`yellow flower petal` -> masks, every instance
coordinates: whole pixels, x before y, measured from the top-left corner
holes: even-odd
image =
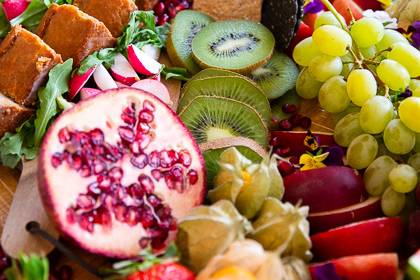
[[[304,154],[300,156],[299,164],[303,165],[312,164],[313,162],[314,161],[312,156],[308,154]]]
[[[319,155],[313,157],[313,159],[317,162],[321,162],[325,160],[329,155],[329,152]]]
[[[392,4],[392,0],[379,0],[377,1],[381,3],[386,7],[387,7],[391,5]]]

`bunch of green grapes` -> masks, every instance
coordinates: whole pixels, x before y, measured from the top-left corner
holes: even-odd
[[[302,68],[296,86],[297,94],[306,99],[318,98],[320,106],[329,113],[336,114],[351,111],[337,123],[334,134],[336,142],[347,149],[346,158],[348,165],[359,170],[367,169],[364,176],[367,191],[374,196],[382,196],[382,207],[385,214],[391,216],[398,215],[404,206],[406,194],[413,191],[417,185],[418,177],[417,172],[420,168],[420,154],[418,161],[412,160],[407,164],[397,165],[393,158],[406,159],[412,154],[420,151],[420,80],[415,79],[420,76],[420,51],[410,45],[405,37],[397,31],[384,28],[383,24],[375,18],[361,18],[347,26],[344,19],[333,10],[319,15],[315,23],[315,29],[312,36],[300,42],[294,49],[293,58]],[[413,162],[419,165],[413,167]]]

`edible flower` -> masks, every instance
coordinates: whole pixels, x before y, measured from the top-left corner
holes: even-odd
[[[315,14],[324,10],[324,6],[320,0],[305,0],[304,7],[304,14],[310,13],[311,14]]]
[[[336,146],[324,147],[322,148],[324,153],[328,153],[329,154],[327,158],[323,162],[325,165],[330,166],[342,166],[344,165],[343,158],[345,154],[344,155],[344,151],[340,146],[334,145]]]
[[[327,159],[329,152],[314,156],[310,154],[303,154],[300,158],[299,162],[302,166],[300,170],[303,171],[321,168],[323,168],[327,166],[322,162]]]
[[[304,139],[304,147],[305,145],[308,149],[309,147],[309,151],[314,152],[318,150],[319,148],[319,142],[316,137],[317,136],[313,135],[311,131],[307,131],[307,134],[305,138]]]
[[[385,8],[390,6],[392,4],[392,0],[376,0],[381,3],[382,3]]]
[[[398,29],[398,26],[397,19],[392,17],[385,11],[380,10],[374,11],[370,9],[363,11],[363,16],[365,17],[374,18],[381,22],[387,30],[388,29]],[[381,3],[388,2],[388,0],[382,0]]]
[[[321,280],[342,280],[342,278],[338,275],[334,265],[330,262],[327,263],[323,265],[320,265],[315,268],[314,272],[316,279]]]
[[[409,29],[410,33],[410,38],[413,46],[419,49],[420,47],[420,21],[415,21],[411,26]]]

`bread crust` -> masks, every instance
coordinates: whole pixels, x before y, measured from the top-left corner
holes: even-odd
[[[154,6],[160,1],[156,0],[137,0],[136,3],[139,9],[142,10],[148,11],[149,10],[153,10]]]
[[[217,20],[241,19],[245,19],[254,21],[259,22],[261,19],[262,4],[262,0],[200,0],[193,0],[193,9],[196,10],[201,11],[208,14]]]
[[[14,132],[16,128],[23,124],[26,120],[30,118],[34,112],[34,110],[19,105],[14,102],[8,98],[0,94],[0,138],[3,137],[6,132]]]

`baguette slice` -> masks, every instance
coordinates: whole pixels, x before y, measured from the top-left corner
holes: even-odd
[[[0,95],[0,139],[7,132],[14,132],[16,128],[23,124],[26,120],[30,118],[34,112],[34,110],[21,106],[5,96],[1,94]]]

